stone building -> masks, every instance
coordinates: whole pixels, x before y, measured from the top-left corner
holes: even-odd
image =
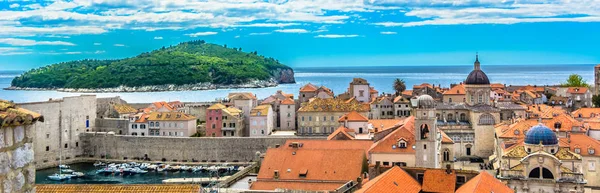
[[[17,104],[20,108],[25,108],[45,116],[45,122],[33,124],[33,128],[36,132],[34,139],[34,149],[36,153],[35,158],[35,162],[38,167],[50,165],[57,165],[59,160],[58,154],[62,152],[63,160],[68,160],[79,156],[83,153],[80,147],[81,141],[79,137],[82,132],[95,131],[95,123],[97,112],[96,95],[80,95],[82,96],[65,97],[61,99],[54,99],[42,102],[23,103]]]
[[[224,104],[217,103],[207,108],[206,119],[206,136],[215,137],[224,137],[228,136],[231,137],[236,136],[238,137],[245,136],[244,114],[241,110],[235,107],[226,107]]]
[[[370,103],[371,109],[368,114],[369,119],[392,119],[396,117],[395,110],[394,112],[394,107],[393,98],[386,96],[383,96],[374,98],[373,99]]]
[[[466,102],[466,98],[465,87],[462,83],[457,85],[456,85],[451,88],[443,93],[443,97],[442,102],[447,103],[464,103]]]
[[[297,135],[313,135],[327,136],[340,126],[338,122],[338,119],[347,113],[354,111],[366,116],[369,110],[368,104],[361,103],[354,99],[346,100],[342,100],[338,98],[331,98],[325,99],[317,98],[313,98],[299,109],[297,113],[298,130]]]
[[[280,102],[279,116],[280,122],[279,120],[280,125],[278,129],[283,130],[289,131],[296,130],[296,106],[294,100],[288,98]]]
[[[227,99],[228,97],[229,102],[235,107],[239,109],[243,112],[244,118],[245,131],[244,136],[249,136],[250,134],[249,126],[250,124],[249,119],[250,111],[258,105],[257,97],[253,94],[248,92],[241,92],[239,93],[229,93]]]
[[[497,160],[496,164],[499,168],[499,178],[508,186],[517,192],[576,192],[580,193],[584,192],[584,187],[587,181],[584,179],[582,157],[565,146],[551,129],[542,124],[538,124],[528,129],[521,140],[516,143],[505,143],[501,142],[497,146],[496,156]]]
[[[429,95],[435,99],[437,101],[443,100],[442,99],[443,93],[446,91],[440,87],[442,86],[438,85],[439,86],[428,84],[430,83],[422,83],[424,84],[417,85],[413,85],[412,96]]]
[[[296,119],[291,115],[295,115],[295,105],[294,98],[293,94],[289,94],[285,93],[280,90],[278,90],[275,94],[271,95],[263,100],[262,99],[261,105],[271,105],[274,112],[273,115],[273,123],[274,129],[279,130],[293,130],[295,122],[290,121]],[[281,104],[285,102],[287,104]]]
[[[44,118],[38,113],[23,109],[8,101],[0,100],[0,192],[5,192],[24,193],[35,192],[35,179],[36,171],[34,161],[34,153],[35,149],[33,144],[35,140],[36,130],[32,125],[44,122]]]
[[[362,103],[369,103],[375,98],[378,96],[378,91],[372,87],[371,88],[369,83],[365,79],[361,78],[353,78],[352,82],[349,83],[349,88],[348,86],[347,92],[338,95],[338,98],[346,100],[353,98],[358,101]]]
[[[269,105],[260,105],[251,110],[249,117],[250,117],[250,127],[249,125],[250,131],[250,137],[262,136],[266,136],[270,135],[273,131],[274,126],[273,125],[273,115],[274,113],[272,107]]]
[[[121,99],[120,96],[114,96],[116,97],[99,98],[98,97],[96,102],[97,108],[97,113],[96,117],[99,118],[117,118],[119,117],[116,112],[114,106],[114,105],[118,105],[127,104],[127,102]]]
[[[436,102],[430,95],[422,95],[417,98],[417,105],[415,111],[415,129],[414,133],[416,157],[415,158],[416,167],[436,168],[440,168],[439,156],[439,152],[441,152],[441,135],[438,131],[436,123],[435,108]]]
[[[146,135],[153,136],[163,136],[184,137],[188,137],[196,133],[196,118],[190,115],[180,112],[153,112],[149,113],[143,113],[138,116],[130,123],[131,127],[130,131],[131,135],[137,135],[142,136]]]
[[[298,94],[300,104],[303,103],[308,102],[311,98],[315,98],[316,97],[324,99],[325,98],[333,98],[334,94],[332,90],[324,86],[317,87],[317,86],[310,83],[307,83],[307,84],[301,87],[299,91],[299,96]]]
[[[410,105],[410,100],[402,95],[401,95],[394,97],[393,104],[395,106],[393,106],[395,117],[396,118],[400,118],[407,117],[411,116],[411,113],[412,109]]]

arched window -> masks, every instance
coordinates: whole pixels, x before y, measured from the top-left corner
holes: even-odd
[[[478,103],[482,103],[483,101],[483,96],[484,95],[480,94],[478,96]]]
[[[453,120],[455,119],[453,119],[453,115],[454,114],[450,113],[448,114],[447,115],[447,119],[448,121]]]
[[[448,149],[445,149],[443,153],[443,160],[446,161],[446,162],[450,160],[450,156],[449,151]]]
[[[438,113],[436,113],[436,118],[439,120],[441,120],[441,115]]]
[[[460,121],[467,121],[466,114],[465,113],[461,113],[460,116]]]
[[[449,98],[448,101],[450,103],[452,103],[452,98]]]
[[[423,124],[423,126],[422,124],[420,128],[421,134],[421,139],[426,139],[428,138],[429,132],[428,126],[427,124]]]
[[[535,168],[528,174],[529,178],[540,178],[540,177],[544,179],[554,179],[554,177],[552,173],[549,169],[542,167],[537,167],[539,168]]]
[[[491,114],[487,113],[486,114],[482,114],[479,118],[479,125],[494,125],[495,123],[494,117]]]

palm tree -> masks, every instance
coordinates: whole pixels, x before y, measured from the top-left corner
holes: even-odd
[[[402,93],[402,92],[406,90],[406,88],[405,81],[401,79],[398,79],[398,78],[394,80],[394,85],[393,85],[395,92],[396,90],[396,95],[398,95]]]

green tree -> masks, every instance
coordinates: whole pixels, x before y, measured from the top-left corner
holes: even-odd
[[[565,83],[562,83],[561,86],[570,87],[589,87],[589,86],[586,82],[581,75],[575,74],[571,74]]]
[[[398,95],[402,93],[402,92],[406,90],[406,88],[405,81],[401,79],[398,79],[398,78],[394,80],[394,82],[393,86],[395,91],[396,91],[396,95]]]
[[[592,102],[595,108],[596,107],[600,107],[600,95],[594,95],[592,98]]]

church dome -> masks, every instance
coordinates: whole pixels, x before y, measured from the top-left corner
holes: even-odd
[[[525,143],[527,144],[538,145],[536,144],[542,143],[542,145],[554,145],[558,144],[558,140],[556,135],[551,129],[540,123],[540,124],[534,126],[530,128],[525,137]]]
[[[480,68],[480,63],[478,60],[478,54],[476,57],[476,60],[474,64],[474,70],[468,75],[466,81],[465,79],[465,84],[473,84],[477,85],[490,84],[490,82],[487,76]]]
[[[434,108],[435,106],[435,101],[430,95],[424,94],[425,95],[420,95],[417,99],[418,108]]]

